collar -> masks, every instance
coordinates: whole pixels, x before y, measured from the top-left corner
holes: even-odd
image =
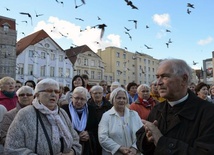
[[[178,104],[184,101],[188,98],[189,94],[187,93],[188,94],[179,100],[171,102],[168,101],[169,104],[173,107],[173,106]]]

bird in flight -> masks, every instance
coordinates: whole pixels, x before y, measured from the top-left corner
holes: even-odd
[[[197,63],[199,62],[194,62],[193,60],[193,65],[199,64]]]
[[[194,10],[194,4],[188,3],[187,2],[187,7],[193,8]]]
[[[125,27],[123,27],[127,30],[125,31],[130,31],[132,29],[129,29]]]
[[[6,7],[5,6],[6,11],[10,11],[10,9]]]
[[[167,44],[167,48],[169,48],[169,43],[167,41],[166,46]]]
[[[107,25],[105,24],[99,24],[94,26],[91,28],[99,27],[97,28],[101,29],[100,39],[102,39],[103,35],[104,35],[105,27],[107,27]]]
[[[146,24],[146,28],[149,28],[148,24],[147,26]]]
[[[85,4],[85,0],[81,0],[82,4],[78,5],[77,6],[76,0],[74,0],[76,10],[79,6],[80,7]]]
[[[166,28],[166,32],[170,32],[171,34],[171,31],[167,29]]]
[[[191,12],[188,7],[187,12],[189,15]]]
[[[20,14],[25,15],[27,15],[31,20],[31,25],[33,25],[32,21],[32,17],[30,13],[20,12]]]
[[[83,19],[79,18],[75,18],[76,20],[85,21]]]
[[[43,16],[43,14],[37,14],[37,12],[35,10],[36,17]]]
[[[102,20],[101,19],[98,15],[97,18],[98,20]]]
[[[137,20],[127,20],[130,21],[134,22],[135,26],[135,29],[137,29]]]
[[[169,38],[168,43],[172,43],[171,38]]]
[[[148,49],[152,49],[152,47],[150,47],[145,44],[143,45]]]
[[[132,1],[126,0],[124,1],[128,4],[127,5],[131,6],[132,9],[139,9],[134,5],[133,5]]]
[[[132,36],[127,32],[124,33],[127,34],[129,36],[130,40],[132,40]]]

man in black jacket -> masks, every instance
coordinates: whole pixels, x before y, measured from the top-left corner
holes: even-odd
[[[208,155],[214,154],[214,104],[208,102],[199,98],[192,92],[188,89],[188,85],[191,81],[192,70],[185,61],[177,59],[169,59],[161,62],[157,70],[157,80],[159,95],[167,100],[164,101],[154,107],[149,116],[147,121],[143,119],[144,126],[136,132],[137,138],[137,146],[140,151],[145,155],[166,155],[170,154],[183,155]]]

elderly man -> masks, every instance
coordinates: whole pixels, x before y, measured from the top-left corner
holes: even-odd
[[[208,102],[197,97],[192,91],[188,90],[188,86],[191,80],[191,69],[184,60],[176,59],[169,59],[161,62],[157,70],[157,80],[159,95],[167,100],[157,105],[152,109],[147,121],[143,119],[144,126],[137,131],[137,145],[140,151],[145,155],[165,155],[169,154],[174,155],[193,155],[197,154],[200,155],[204,155],[213,154],[214,150],[214,125],[213,118],[214,104]]]

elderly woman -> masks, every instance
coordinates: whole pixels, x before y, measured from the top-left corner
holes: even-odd
[[[106,95],[106,99],[109,100],[110,100],[110,95],[113,90],[119,87],[121,87],[121,84],[117,81],[115,81],[111,84],[110,89],[110,93]]]
[[[134,82],[130,82],[129,84],[128,82],[127,89],[129,97],[129,104],[133,103],[138,97],[137,91],[137,87],[138,87],[136,83]]]
[[[129,107],[131,110],[135,110],[139,115],[141,119],[147,119],[148,116],[151,110],[155,105],[156,103],[154,99],[150,96],[150,88],[149,86],[145,84],[141,84],[138,88],[137,91],[138,95],[138,99],[129,106]]]
[[[207,84],[203,82],[202,82],[198,84],[197,84],[195,88],[195,91],[198,97],[204,100],[206,100],[210,102],[212,102],[210,98],[208,96],[208,92],[209,88]]]
[[[110,101],[111,102],[113,106],[110,110],[103,114],[102,118],[99,124],[98,132],[100,145],[102,146],[102,155],[123,155],[121,154],[133,155],[140,154],[136,146],[136,136],[135,134],[138,129],[142,127],[142,122],[136,111],[130,110],[125,106],[130,103],[128,103],[128,94],[123,88],[119,87],[117,88],[111,92]]]
[[[0,80],[0,104],[6,107],[7,111],[8,111],[16,107],[17,99],[15,88],[16,82],[13,78],[9,77],[5,77]]]
[[[63,105],[62,108],[66,111],[70,118],[73,126],[76,131],[78,132],[80,139],[80,144],[81,142],[83,148],[82,155],[98,155],[97,149],[98,143],[97,133],[98,127],[98,121],[97,121],[95,108],[92,106],[87,104],[87,95],[88,91],[86,88],[82,87],[76,87],[73,92],[71,102],[67,105]]]
[[[165,101],[165,99],[161,97],[160,96],[159,92],[158,91],[158,86],[157,88],[158,84],[157,86],[157,80],[155,80],[150,84],[151,92],[150,90],[150,95],[156,102],[157,100],[157,104],[158,103]]]
[[[36,85],[35,90],[35,98],[31,105],[21,109],[17,114],[9,128],[4,146],[6,155],[14,154],[18,155],[29,154],[44,154],[57,155],[59,154],[80,155],[81,150],[81,146],[79,143],[79,138],[76,132],[72,127],[70,120],[65,111],[57,106],[57,102],[59,98],[59,86],[58,82],[52,79],[43,79]]]
[[[10,125],[14,119],[16,115],[20,109],[25,107],[31,104],[32,104],[34,92],[32,88],[28,86],[22,86],[22,87],[18,89],[16,93],[18,97],[18,101],[16,106],[17,107],[9,111],[5,114],[1,123],[0,132],[1,133],[0,138],[0,143],[4,145],[5,139],[6,139],[6,135]]]

